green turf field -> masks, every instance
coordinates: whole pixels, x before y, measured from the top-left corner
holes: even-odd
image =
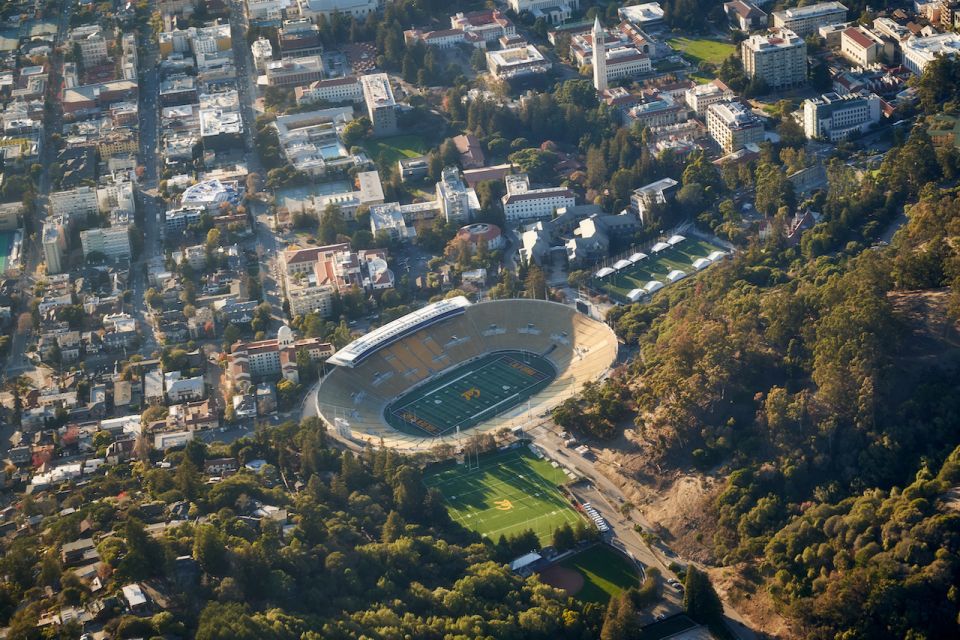
[[[600,544],[590,548],[561,562],[561,566],[581,572],[585,579],[583,587],[576,595],[577,599],[594,602],[605,603],[612,597],[629,588],[639,586],[639,576],[633,564],[629,559],[605,545]]]
[[[401,159],[422,156],[426,151],[426,144],[422,137],[415,135],[401,135],[379,139],[368,139],[363,145],[368,155],[374,161],[379,163],[381,159],[387,164],[393,166]]]
[[[703,240],[688,238],[679,244],[658,253],[654,254],[630,267],[602,279],[593,278],[592,282],[595,289],[602,291],[621,301],[627,301],[626,296],[631,290],[644,287],[648,282],[656,280],[668,285],[666,277],[672,270],[682,270],[689,276],[696,272],[692,265],[695,260],[706,257],[715,251],[724,249]]]
[[[0,274],[3,274],[6,270],[12,243],[13,242],[14,232],[0,232]]]
[[[448,435],[457,425],[463,431],[518,405],[550,384],[556,376],[553,366],[543,356],[517,352],[498,352],[454,369],[428,383],[402,395],[385,408],[384,417],[388,424],[405,433],[421,436],[435,436]]]
[[[492,456],[480,458],[478,470],[467,471],[462,464],[427,476],[424,480],[428,487],[435,487],[443,494],[451,518],[463,526],[495,541],[502,535],[510,536],[528,529],[535,531],[544,545],[551,544],[553,530],[565,523],[573,526],[582,519],[558,488],[567,478],[561,469],[555,468],[546,460],[539,459],[526,448],[520,448]]]
[[[667,39],[668,44],[675,50],[698,63],[703,61],[718,65],[731,55],[736,49],[735,45],[726,42],[722,42],[706,39],[694,39],[682,37]]]

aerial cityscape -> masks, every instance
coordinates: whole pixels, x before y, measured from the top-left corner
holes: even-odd
[[[670,0],[639,2],[577,0],[6,0],[0,7],[0,520],[0,640],[555,640],[938,640],[960,636],[960,1]]]

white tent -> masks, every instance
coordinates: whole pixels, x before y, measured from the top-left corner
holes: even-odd
[[[718,250],[709,254],[708,258],[712,263],[726,256],[726,252]]]
[[[680,270],[672,270],[667,276],[667,280],[672,283],[682,279],[688,275],[684,271]]]
[[[698,271],[703,269],[711,265],[712,261],[707,258],[699,258],[692,263],[692,266]]]
[[[658,253],[670,247],[670,245],[666,243],[662,242],[658,242],[650,249],[654,253]]]
[[[657,281],[650,281],[643,287],[648,293],[652,293],[664,287],[664,283]]]
[[[666,241],[670,246],[674,246],[686,240],[685,236],[677,235],[673,235]]]
[[[630,291],[626,296],[631,302],[635,302],[647,295],[647,291],[641,288],[637,288]]]
[[[648,257],[645,253],[638,252],[631,255],[628,259],[631,263],[636,263],[642,261]]]
[[[616,261],[613,265],[613,269],[618,271],[622,269],[626,268],[632,265],[631,261],[624,259]]]
[[[604,267],[596,272],[595,277],[599,278],[603,278],[612,274],[615,273],[615,270],[609,267]]]

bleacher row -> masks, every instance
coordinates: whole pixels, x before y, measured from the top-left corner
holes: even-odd
[[[485,302],[469,306],[465,313],[412,334],[370,356],[357,368],[337,367],[324,379],[318,394],[318,406],[322,415],[332,425],[337,417],[349,422],[353,438],[406,450],[428,449],[441,441],[437,438],[421,438],[399,432],[385,423],[382,411],[391,400],[452,366],[464,363],[494,351],[521,350],[545,355],[557,369],[557,377],[549,387],[530,398],[529,405],[532,416],[539,416],[578,391],[584,382],[601,378],[617,358],[617,337],[606,324],[592,320],[567,306],[545,301],[517,299]],[[525,404],[474,428],[483,431],[515,426],[528,419],[528,408]]]

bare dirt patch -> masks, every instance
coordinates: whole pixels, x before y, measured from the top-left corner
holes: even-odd
[[[541,581],[551,586],[564,590],[568,596],[574,596],[583,589],[584,581],[584,577],[580,572],[555,564],[541,571],[539,575]]]
[[[724,601],[734,606],[736,610],[744,619],[752,629],[761,630],[768,636],[774,638],[795,638],[797,634],[790,621],[777,612],[775,603],[767,591],[755,583],[750,577],[754,572],[753,566],[741,564],[727,567],[708,569],[708,573],[715,588]]]

